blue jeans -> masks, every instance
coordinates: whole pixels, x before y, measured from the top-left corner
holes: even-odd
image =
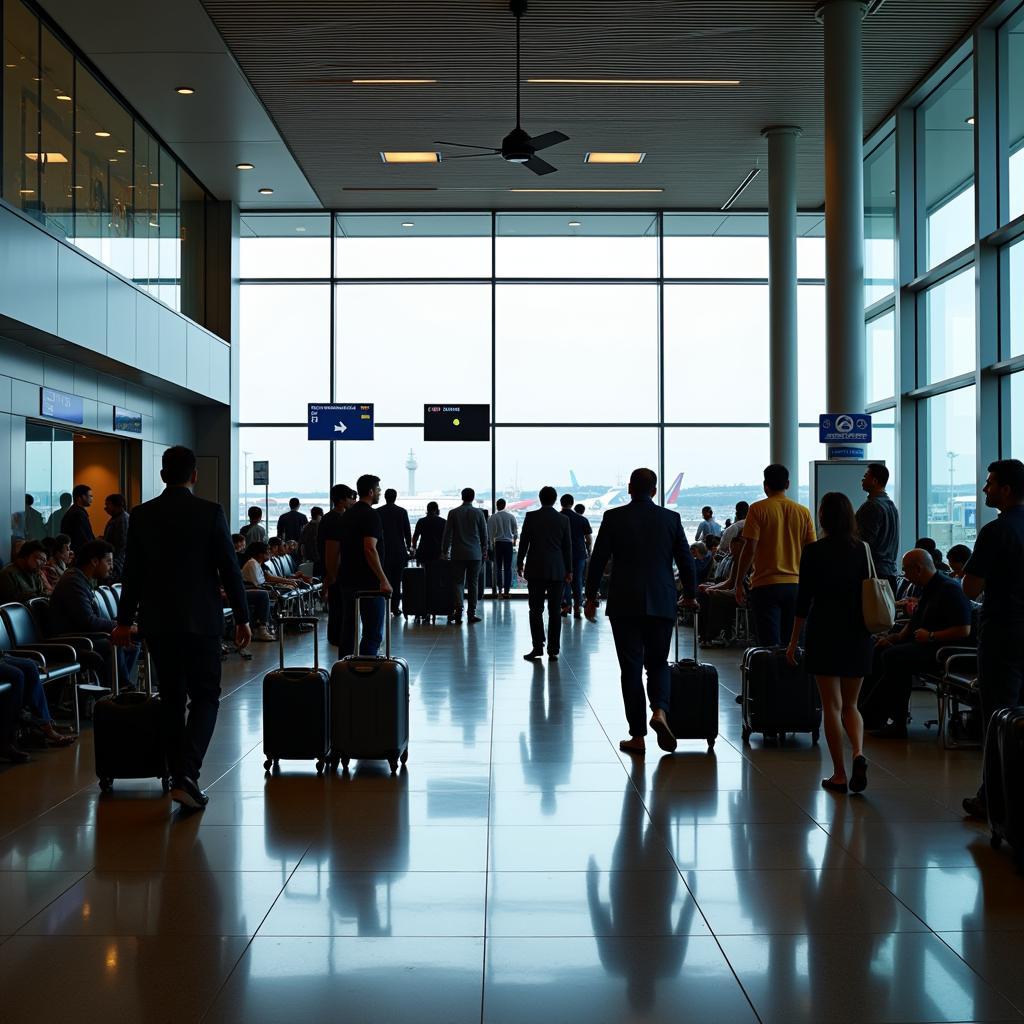
[[[14,688],[17,692],[19,682],[21,687],[23,705],[28,707],[44,724],[53,721],[41,680],[37,664],[31,659],[17,657],[5,654],[0,659],[0,681],[8,681],[14,683]]]
[[[565,583],[562,595],[562,604],[568,606],[571,600],[576,607],[581,607],[583,603],[583,587],[587,561],[585,557],[573,559],[572,566],[572,581]]]
[[[387,605],[383,598],[373,598],[360,600],[360,612],[361,632],[358,653],[363,656],[375,656],[379,653],[382,642]],[[342,606],[339,641],[339,659],[355,653],[355,609],[357,588],[341,588]]]
[[[775,647],[789,644],[795,613],[798,585],[794,583],[769,585],[751,589],[748,599],[754,618],[754,627],[758,645],[764,647]]]

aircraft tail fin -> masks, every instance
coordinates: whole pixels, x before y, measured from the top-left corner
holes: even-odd
[[[576,492],[579,488],[579,484],[574,471],[570,469],[570,482],[573,489]]]
[[[684,474],[681,472],[676,477],[666,497],[665,502],[667,506],[674,506],[677,502]]]

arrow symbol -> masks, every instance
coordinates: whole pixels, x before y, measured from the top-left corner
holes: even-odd
[[[346,425],[342,422],[335,425],[333,430],[336,432],[344,433],[347,429]]]

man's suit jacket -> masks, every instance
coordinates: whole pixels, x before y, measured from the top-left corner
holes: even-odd
[[[382,563],[390,564],[403,563],[407,560],[407,550],[411,545],[411,527],[407,510],[396,504],[385,504],[377,509],[383,529],[383,551],[380,556]]]
[[[160,496],[135,508],[131,514],[118,620],[121,625],[131,625],[138,609],[141,630],[145,635],[188,634],[219,636],[223,631],[223,604],[219,588],[223,585],[237,625],[248,624],[249,616],[241,573],[221,505],[195,497],[186,487],[168,487]]]
[[[520,536],[520,543],[517,564],[521,572],[525,562],[525,576],[528,581],[545,580],[562,580],[571,572],[572,562],[571,534],[569,520],[552,506],[545,506],[526,514]]]
[[[678,568],[684,594],[688,597],[696,596],[695,566],[678,513],[658,506],[650,499],[635,499],[627,505],[607,511],[603,517],[591,558],[586,583],[586,598],[595,599],[608,558],[613,559],[606,612],[610,616],[650,616],[675,620],[677,612],[677,593],[672,570],[673,560]]]
[[[467,502],[448,513],[442,544],[443,551],[454,561],[481,561],[487,548],[486,521],[482,510]]]

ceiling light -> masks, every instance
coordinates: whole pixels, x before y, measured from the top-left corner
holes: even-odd
[[[577,228],[581,227],[581,222],[574,220],[570,220],[568,223],[568,227],[573,228]]]
[[[414,78],[404,79],[390,78],[374,79],[369,78],[365,79],[350,79],[352,85],[404,85],[427,84],[436,84],[437,79],[425,78]]]
[[[27,159],[34,162],[41,159],[44,164],[51,164],[68,163],[68,159],[65,155],[59,152],[45,152],[41,154],[33,152],[25,153]]]
[[[407,221],[401,223],[401,227],[406,229],[410,229],[416,227],[414,222]]]
[[[31,189],[20,189],[19,192],[20,195],[31,195],[35,194],[35,190]]]
[[[159,182],[151,182],[150,185],[152,187],[157,188],[161,187],[161,183]]]
[[[147,225],[153,228],[159,228],[159,222],[155,221],[149,221]]]
[[[621,194],[660,193],[665,190],[661,188],[512,188],[507,191],[514,193],[550,193]]]
[[[74,190],[80,190],[84,189],[84,185],[77,184],[72,186],[73,191]]]
[[[122,155],[127,154],[127,150],[124,148],[118,148],[116,151],[117,153]]]
[[[237,170],[241,171],[254,170],[254,164],[247,162],[240,162],[235,165]]]
[[[190,96],[195,94],[195,88],[188,86],[180,86],[175,89],[176,93],[183,96]]]
[[[94,135],[99,138],[109,138],[111,135],[111,133],[107,131],[95,131]]]
[[[638,86],[738,86],[742,83],[737,79],[675,79],[667,78],[663,79],[653,78],[527,78],[528,84],[579,85]]]
[[[441,153],[432,151],[380,151],[381,161],[387,164],[410,163],[439,163],[441,159]]]
[[[68,102],[72,101],[72,97],[69,95],[64,93],[60,93],[55,97],[59,101]]]
[[[965,119],[965,123],[968,125],[973,126],[975,125],[976,119],[973,114]]]
[[[590,164],[641,164],[647,154],[643,152],[588,152],[584,158],[584,162]]]
[[[113,163],[119,162],[117,161],[119,160],[115,157],[116,158],[108,158],[108,162]]]
[[[260,195],[269,195],[273,194],[274,190],[272,188],[268,188],[264,187],[259,189],[258,191]]]
[[[731,208],[741,195],[750,185],[761,172],[759,167],[750,170],[736,189],[721,208],[722,212]]]

